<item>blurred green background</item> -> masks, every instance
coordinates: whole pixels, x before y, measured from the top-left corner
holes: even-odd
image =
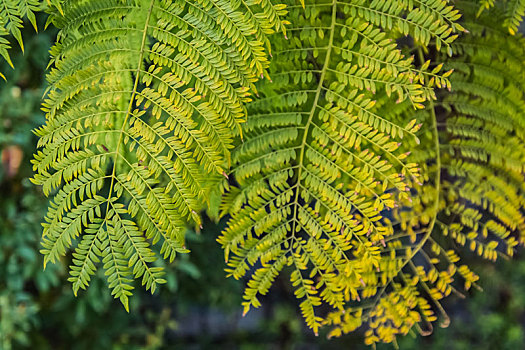
[[[43,113],[39,110],[49,49],[55,33],[48,31],[37,35],[29,30],[24,35],[26,43],[26,55],[12,51],[16,70],[3,66],[0,71],[7,72],[7,82],[0,82],[0,150],[3,156],[0,171],[0,349],[250,349],[366,349],[360,333],[328,341],[325,336],[315,337],[305,327],[285,278],[278,281],[261,309],[250,312],[245,318],[241,317],[242,282],[225,278],[222,252],[215,239],[221,227],[207,221],[201,235],[188,232],[188,244],[193,253],[177,257],[175,264],[167,266],[168,283],[152,296],[137,288],[131,302],[131,311],[128,315],[119,302],[112,299],[101,272],[93,281],[89,289],[74,299],[67,276],[68,259],[43,271],[42,256],[38,253],[41,230],[40,222],[45,212],[47,202],[39,189],[34,187],[28,179],[32,174],[30,160],[35,149],[36,139],[30,131],[43,122]],[[400,349],[525,349],[524,327],[525,323],[525,260],[518,258],[513,261],[501,261],[493,265],[468,262],[480,275],[484,292],[473,290],[467,301],[451,298],[445,302],[452,321],[448,329],[436,329],[430,337],[408,336],[399,342]],[[392,349],[391,344],[380,349]]]

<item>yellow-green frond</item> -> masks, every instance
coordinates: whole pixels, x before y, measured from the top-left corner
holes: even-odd
[[[464,15],[462,25],[472,33],[452,43],[453,57],[440,56],[446,70],[455,69],[450,78],[451,91],[438,93],[438,102],[432,102],[429,108],[416,113],[425,126],[420,133],[420,145],[410,141],[402,146],[412,150],[409,159],[420,164],[423,186],[414,185],[410,200],[400,199],[398,208],[393,211],[394,234],[385,240],[390,256],[401,256],[401,268],[395,274],[384,280],[378,293],[371,293],[372,302],[348,304],[344,311],[334,311],[327,316],[326,324],[332,326],[331,336],[339,336],[366,324],[366,343],[373,344],[379,342],[395,342],[395,335],[405,335],[414,326],[423,334],[432,331],[434,321],[439,320],[440,326],[448,326],[449,320],[441,303],[441,299],[478,285],[479,276],[460,260],[467,253],[489,260],[496,260],[498,256],[512,256],[517,245],[523,243],[525,192],[524,184],[525,146],[523,135],[524,73],[524,41],[520,35],[512,36],[500,25],[506,13],[493,9],[476,18],[478,3],[463,1],[458,5]],[[406,106],[395,111],[396,121],[409,120],[415,114]]]
[[[343,311],[347,304],[371,297],[401,268],[403,261],[395,256],[389,258],[386,243],[394,233],[391,214],[398,200],[410,198],[409,187],[421,181],[418,166],[407,159],[409,152],[400,149],[401,142],[408,139],[418,143],[417,132],[421,125],[416,118],[400,122],[382,108],[384,104],[408,106],[414,114],[427,101],[436,98],[434,88],[450,87],[449,73],[428,62],[417,66],[413,57],[404,53],[398,40],[409,36],[420,46],[432,42],[446,53],[451,53],[454,40],[465,29],[456,22],[460,17],[457,10],[444,1],[308,1],[306,4],[289,3],[291,25],[287,30],[288,38],[274,38],[274,59],[269,74],[274,82],[259,85],[261,97],[248,104],[248,121],[243,127],[244,140],[232,153],[235,184],[224,197],[223,212],[229,215],[228,225],[219,239],[225,251],[229,274],[237,278],[250,274],[244,297],[245,310],[260,306],[259,296],[267,293],[278,273],[290,265],[291,281],[307,324],[316,334],[324,322],[320,312],[325,307]]]

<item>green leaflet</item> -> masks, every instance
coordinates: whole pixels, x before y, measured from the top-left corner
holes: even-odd
[[[46,123],[35,132],[40,138],[34,161],[35,183],[43,186],[44,193],[53,197],[44,225],[42,244],[45,263],[54,262],[75,245],[70,273],[74,293],[87,286],[98,264],[103,264],[112,293],[127,307],[133,279],[141,279],[146,288],[154,292],[158,284],[164,283],[163,271],[154,264],[156,256],[151,246],[161,241],[160,254],[171,262],[177,252],[186,252],[184,233],[186,222],[200,226],[199,212],[213,179],[221,177],[228,165],[233,133],[245,118],[244,102],[249,101],[249,90],[267,67],[268,34],[284,28],[280,16],[284,14],[284,6],[262,1],[199,0],[194,2],[163,0],[87,0],[64,3],[63,14],[57,13],[50,19],[60,30],[57,42],[52,49],[51,70],[48,76],[49,86],[43,107],[46,113]]]
[[[460,16],[452,6],[440,1],[352,1],[308,2],[304,10],[297,3],[289,6],[293,27],[288,29],[290,40],[276,39],[273,64],[270,74],[274,82],[261,85],[262,98],[248,105],[249,119],[242,129],[247,138],[233,153],[235,179],[240,186],[230,188],[224,199],[223,211],[231,216],[219,242],[224,246],[229,274],[239,279],[254,268],[244,294],[244,310],[260,306],[259,296],[268,292],[274,279],[285,266],[291,266],[291,281],[307,324],[316,333],[325,321],[319,312],[321,306],[343,311],[346,304],[373,297],[381,288],[386,288],[412,255],[404,251],[399,254],[385,245],[395,228],[387,212],[395,207],[396,201],[409,198],[409,187],[420,182],[417,164],[405,161],[409,153],[399,150],[401,138],[419,141],[415,134],[420,126],[414,119],[397,122],[388,109],[403,101],[419,110],[425,101],[435,99],[434,87],[450,87],[449,72],[441,73],[441,66],[429,67],[430,61],[417,68],[412,57],[406,57],[394,40],[409,34],[418,44],[426,46],[433,39],[438,49],[451,53],[454,40],[463,27],[456,22]],[[378,104],[376,98],[384,95],[384,99]]]

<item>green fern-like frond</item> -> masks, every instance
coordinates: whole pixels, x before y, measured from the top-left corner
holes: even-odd
[[[414,119],[396,123],[376,100],[378,95],[385,96],[390,106],[405,102],[413,110],[422,108],[424,102],[435,98],[434,87],[450,87],[449,72],[442,72],[441,66],[430,67],[430,61],[416,68],[413,57],[404,55],[395,40],[409,35],[419,45],[428,45],[432,40],[438,49],[452,54],[452,44],[463,28],[457,21],[461,15],[445,1],[335,1],[306,1],[305,8],[295,3],[289,6],[292,23],[288,40],[276,38],[270,75],[274,82],[261,85],[261,98],[249,104],[249,120],[242,128],[246,139],[233,153],[234,177],[239,186],[230,188],[224,199],[223,211],[231,216],[219,242],[223,245],[230,275],[238,278],[251,274],[244,296],[244,310],[260,306],[259,296],[267,293],[276,277],[285,266],[290,266],[292,283],[306,322],[316,334],[323,321],[318,311],[322,305],[344,311],[346,303],[373,296],[376,290],[402,267],[403,259],[383,257],[389,253],[383,248],[394,232],[387,212],[394,209],[396,200],[409,198],[409,186],[421,182],[417,164],[407,161],[408,152],[399,149],[401,139],[419,140],[415,134],[420,126]]]
[[[12,46],[10,37],[14,38],[24,53],[24,48],[23,39],[21,30],[24,25],[24,20],[28,20],[36,31],[38,31],[36,17],[36,13],[50,9],[61,10],[61,0],[3,0],[0,9],[0,54],[8,63],[12,67],[14,67],[9,54],[9,50]],[[5,79],[4,75],[0,73],[0,76]]]
[[[520,25],[522,21],[525,14],[525,0],[506,0],[502,1],[490,0],[481,0],[478,12],[478,16],[485,10],[489,9],[495,6],[504,7],[504,13],[503,17],[500,17],[505,28],[513,35],[517,33]]]
[[[525,14],[525,0],[509,0],[506,4],[504,25],[508,27],[509,31],[513,35],[517,33],[520,25]]]
[[[267,68],[268,34],[285,28],[280,16],[284,14],[284,5],[273,5],[270,1],[237,1],[213,0],[183,1],[159,0],[82,0],[66,2],[52,17],[52,23],[61,29],[52,51],[51,70],[48,76],[49,86],[43,107],[46,113],[46,123],[35,132],[40,138],[34,161],[35,183],[42,185],[45,194],[53,197],[44,225],[42,244],[45,263],[54,262],[75,245],[70,274],[74,292],[86,288],[99,263],[103,264],[112,293],[127,307],[133,279],[142,279],[142,284],[153,293],[159,283],[164,283],[162,270],[154,265],[156,257],[151,246],[161,241],[160,255],[171,261],[177,252],[185,252],[184,227],[187,223],[200,225],[199,213],[212,178],[223,175],[228,167],[233,134],[245,117],[244,102],[249,101],[249,90]]]
[[[461,295],[460,289],[468,290],[478,282],[478,276],[460,261],[462,247],[485,259],[494,260],[499,256],[512,256],[516,246],[524,242],[524,225],[525,187],[523,183],[525,167],[524,108],[525,41],[520,35],[511,36],[500,25],[506,13],[493,9],[477,18],[478,4],[463,1],[458,5],[466,20],[462,23],[472,34],[464,37],[452,44],[454,57],[441,57],[446,68],[456,70],[450,79],[452,92],[441,94],[431,108],[418,112],[418,118],[428,127],[420,134],[421,144],[409,143],[402,146],[413,149],[410,159],[421,165],[424,185],[415,185],[411,202],[400,200],[401,205],[393,214],[397,230],[386,245],[410,257],[396,276],[392,276],[390,285],[383,292],[387,297],[367,305],[350,305],[344,312],[332,312],[326,319],[327,324],[335,326],[330,335],[337,336],[349,332],[366,323],[368,328],[366,334],[368,343],[373,344],[380,341],[393,342],[396,335],[405,335],[414,325],[423,333],[432,331],[432,322],[440,317],[442,326],[448,325],[449,321],[440,301],[452,293]],[[406,106],[397,110],[395,120],[407,120],[414,115]],[[394,297],[395,303],[387,302]],[[359,314],[360,324],[355,320]]]

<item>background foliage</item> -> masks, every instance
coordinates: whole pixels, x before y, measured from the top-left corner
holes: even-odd
[[[0,172],[0,323],[0,349],[21,349],[30,347],[36,349],[134,349],[188,348],[269,349],[355,349],[366,348],[362,343],[362,334],[358,333],[328,342],[323,333],[317,338],[305,328],[293,301],[293,295],[285,280],[278,280],[272,294],[265,298],[262,309],[251,312],[240,324],[240,310],[242,282],[224,278],[222,253],[215,239],[222,228],[206,221],[202,234],[188,233],[188,245],[193,253],[182,256],[166,268],[167,285],[160,292],[152,296],[138,288],[128,315],[107,292],[103,274],[98,273],[92,281],[91,287],[78,298],[74,298],[69,285],[65,283],[69,263],[50,265],[44,274],[42,270],[42,257],[38,252],[41,231],[40,220],[44,215],[47,202],[40,190],[30,184],[28,178],[32,176],[29,160],[37,140],[29,131],[42,123],[43,115],[38,108],[43,90],[45,64],[54,33],[50,32],[35,37],[30,29],[24,34],[26,55],[12,53],[15,71],[2,67],[9,81],[0,87],[0,148],[4,156]],[[451,314],[453,327],[435,330],[431,337],[407,337],[400,340],[400,349],[471,349],[519,349],[525,347],[525,262],[518,258],[515,262],[500,261],[494,265],[481,265],[467,261],[472,269],[480,273],[483,293],[473,290],[467,302],[451,298],[445,307]],[[21,164],[17,168],[15,160],[21,156]],[[390,344],[379,348],[391,348]]]

